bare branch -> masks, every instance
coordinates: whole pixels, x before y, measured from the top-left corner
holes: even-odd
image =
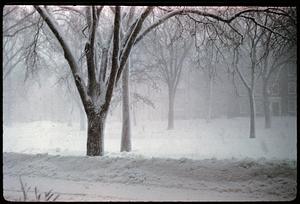
[[[243,16],[243,18],[251,20],[252,22],[258,26],[259,26],[269,31],[270,32],[280,36],[285,39],[290,39],[288,38],[287,37],[280,34],[281,33],[276,32],[273,30],[272,30],[269,28],[259,23],[252,17],[241,15],[242,18]]]
[[[16,23],[8,28],[7,27],[4,31],[3,29],[3,33],[6,33],[10,31],[8,30],[10,30],[22,23],[29,17],[33,15],[35,12],[35,10],[33,10],[33,11],[26,15],[20,20]]]
[[[106,112],[108,110],[109,106],[112,96],[114,85],[115,85],[116,77],[119,65],[118,60],[119,45],[119,41],[120,21],[120,7],[116,5],[115,12],[114,27],[113,46],[112,61],[111,70],[110,74],[109,79],[107,82],[107,89],[105,97],[105,103],[102,107],[102,111]]]
[[[22,27],[21,28],[16,30],[12,33],[11,34],[7,33],[3,34],[3,37],[13,37],[20,32],[26,29],[36,25],[36,23],[33,23],[26,26]]]
[[[121,75],[123,69],[125,65],[128,58],[130,52],[134,44],[136,38],[142,27],[143,23],[145,19],[150,13],[153,9],[153,7],[147,7],[143,13],[141,15],[135,27],[130,36],[130,37],[127,42],[125,46],[124,51],[121,57],[120,61],[120,65],[117,76],[116,82],[118,82],[119,79]]]
[[[12,9],[9,10],[7,9],[8,11],[6,13],[3,14],[3,17],[5,17],[10,14],[11,12],[15,11],[17,9],[17,6],[13,6],[13,7],[12,6],[9,6],[9,7],[12,7]],[[6,9],[3,9],[4,12]],[[6,8],[8,8],[6,7]]]
[[[87,92],[86,87],[82,78],[80,75],[79,69],[77,63],[71,50],[68,44],[60,30],[57,26],[55,21],[45,8],[43,8],[39,6],[34,6],[37,11],[38,11],[49,27],[59,42],[64,52],[65,59],[66,59],[69,65],[78,90],[80,94],[83,103],[86,111],[89,111],[85,108],[87,108],[87,104],[91,102],[87,94]]]

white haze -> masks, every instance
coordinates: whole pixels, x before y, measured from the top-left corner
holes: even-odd
[[[270,87],[274,87],[279,80],[279,94],[287,93],[290,88],[288,78],[282,80],[281,76],[293,77],[295,85],[295,91],[291,97],[295,107],[289,101],[288,95],[276,96],[271,106],[271,128],[265,128],[265,122],[262,95],[262,84],[261,75],[255,75],[254,95],[256,100],[256,138],[249,138],[250,126],[249,99],[242,79],[235,72],[235,79],[230,73],[233,69],[233,51],[216,43],[220,48],[219,52],[211,51],[209,47],[201,47],[198,54],[193,44],[195,39],[202,41],[205,34],[199,32],[191,38],[188,31],[177,32],[171,25],[163,24],[159,29],[145,37],[131,52],[129,88],[132,151],[128,153],[120,152],[122,125],[122,94],[121,79],[115,89],[105,126],[104,145],[104,157],[87,157],[87,118],[67,62],[59,45],[53,35],[49,35],[52,40],[38,46],[40,54],[37,64],[28,69],[24,58],[3,79],[3,143],[4,197],[8,200],[22,200],[19,181],[20,175],[29,186],[38,186],[42,192],[52,189],[60,196],[60,201],[179,201],[255,201],[292,200],[296,197],[297,185],[296,179],[297,149],[297,83],[296,68],[295,60],[288,60],[271,79]],[[188,52],[182,63],[182,70],[175,93],[174,112],[174,128],[168,131],[168,116],[169,102],[168,87],[164,71],[156,61],[177,64],[181,56]],[[16,41],[16,47],[8,51],[4,49],[3,75],[7,73],[13,63],[9,58],[16,50],[21,49],[23,41],[27,46],[35,33],[24,30],[20,36],[6,42],[13,47]],[[237,66],[241,69],[248,82],[251,83],[249,68],[251,63],[248,46],[249,41],[245,40]],[[80,58],[84,43],[81,36],[71,35],[67,38],[81,67],[86,67],[85,58]],[[162,33],[167,32],[175,35],[179,33],[183,36],[174,47],[174,53],[169,54],[168,39],[164,39]],[[113,20],[106,16],[108,24],[103,24],[103,37],[106,38]],[[284,60],[296,53],[294,48],[281,55]],[[210,67],[217,74],[210,82]],[[29,197],[34,200],[34,191],[30,190]],[[268,60],[272,62],[279,56],[275,55]],[[280,104],[277,112],[276,105],[279,100]],[[111,11],[107,8],[105,15]],[[47,50],[50,43],[53,47]],[[4,22],[10,24],[11,19]],[[64,27],[64,32],[70,28]]]

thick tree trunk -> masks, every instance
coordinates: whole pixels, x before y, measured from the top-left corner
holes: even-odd
[[[174,89],[170,88],[169,89],[169,105],[168,110],[169,108],[168,113],[168,130],[174,129],[174,105],[175,93]]]
[[[267,88],[267,84],[266,80],[263,80],[263,94],[264,108],[265,124],[265,128],[271,128],[271,117],[270,104],[268,92]]]
[[[89,113],[87,116],[88,120],[88,124],[87,143],[87,156],[103,156],[104,152],[104,131],[105,125],[106,115],[100,115],[96,114],[93,112],[94,113]]]
[[[250,103],[250,138],[254,138],[256,137],[255,128],[255,113],[256,115],[255,102],[254,95],[253,91],[248,90],[248,92]]]
[[[122,130],[121,143],[121,147],[120,151],[122,152],[123,151],[130,152],[131,150],[131,132],[130,115],[129,96],[129,63],[128,61],[126,65],[124,68],[122,75],[122,120]]]
[[[210,77],[208,85],[208,92],[209,90],[207,104],[208,105],[207,109],[208,107],[207,112],[208,110],[207,115],[207,122],[210,122],[211,120],[212,105],[212,101],[213,85],[213,79],[214,78]]]

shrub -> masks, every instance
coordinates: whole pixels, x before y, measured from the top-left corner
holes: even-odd
[[[38,192],[38,190],[36,186],[35,186],[34,190],[35,196],[34,201],[45,201],[49,202],[52,201],[56,201],[58,199],[59,195],[58,193],[56,196],[54,192],[52,192],[52,189],[47,192],[44,192],[44,194]],[[20,182],[21,186],[22,194],[23,192],[23,201],[29,201],[28,197],[28,193],[31,188],[30,186],[27,186],[27,183],[23,184],[21,177],[19,177]],[[43,195],[45,196],[42,196]]]

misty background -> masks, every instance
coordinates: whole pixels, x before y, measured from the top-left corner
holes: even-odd
[[[3,70],[3,197],[10,201],[215,201],[289,201],[295,199],[297,193],[297,7],[209,6],[113,6],[93,5],[78,6],[4,5],[3,10]]]

